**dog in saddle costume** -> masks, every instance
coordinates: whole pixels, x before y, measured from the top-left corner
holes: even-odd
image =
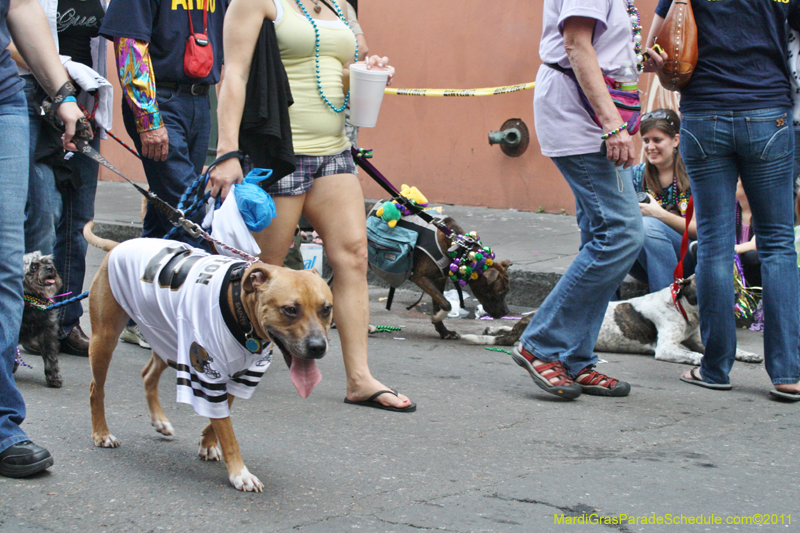
[[[433,299],[432,323],[442,339],[459,339],[458,333],[447,329],[443,322],[452,307],[443,294],[448,279],[452,279],[461,286],[468,286],[488,314],[497,319],[509,314],[505,298],[509,288],[508,268],[512,265],[510,261],[494,261],[491,251],[481,245],[477,235],[472,234],[469,240],[461,240],[472,243],[468,249],[465,245],[453,245],[452,240],[432,223],[415,214],[407,213],[396,219],[396,224],[392,226],[376,214],[385,204],[380,201],[370,212],[367,223],[370,254],[370,269],[393,288],[399,287],[406,280],[412,281]],[[463,236],[463,229],[451,218],[429,213],[456,235]],[[386,262],[399,254],[407,254],[408,259],[395,270],[393,261]]]

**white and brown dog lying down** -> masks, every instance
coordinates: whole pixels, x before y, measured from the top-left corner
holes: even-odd
[[[598,352],[626,353],[654,355],[656,360],[669,362],[699,365],[704,351],[699,328],[696,284],[693,275],[682,282],[678,297],[687,315],[686,320],[672,301],[671,287],[639,297],[623,301],[609,302],[595,347]],[[462,335],[463,339],[473,344],[487,345],[491,344],[511,346],[517,342],[530,320],[531,315],[522,319],[513,327],[486,328],[483,335]],[[763,361],[763,357],[737,348],[736,360],[758,364]]]
[[[202,432],[198,454],[205,460],[225,460],[230,483],[239,490],[260,492],[264,485],[245,467],[230,419],[230,406],[235,397],[248,399],[272,360],[270,340],[280,349],[290,369],[290,378],[302,397],[307,397],[322,378],[315,361],[325,355],[332,313],[332,294],[326,283],[315,273],[256,263],[250,265],[227,257],[211,255],[178,242],[159,239],[136,239],[119,244],[93,235],[91,221],[83,231],[88,242],[108,252],[91,285],[89,300],[91,331],[89,354],[92,376],[90,395],[93,440],[97,446],[113,448],[121,444],[108,430],[104,409],[105,381],[113,352],[129,317],[135,320],[153,350],[152,356],[142,371],[146,398],[153,426],[160,434],[173,435],[173,428],[162,410],[158,397],[158,380],[168,365],[177,370],[177,401],[192,405],[197,414],[210,418],[210,423]]]

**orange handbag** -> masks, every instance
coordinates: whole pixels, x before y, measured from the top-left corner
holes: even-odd
[[[669,10],[658,35],[654,41],[664,49],[668,56],[658,74],[662,87],[672,91],[679,91],[687,85],[696,66],[698,57],[697,28],[690,0],[674,0]]]

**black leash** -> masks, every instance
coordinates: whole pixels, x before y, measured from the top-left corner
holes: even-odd
[[[379,171],[372,164],[368,159],[372,157],[372,150],[359,149],[353,146],[351,150],[354,161],[377,183],[392,196],[392,199],[402,204],[426,222],[433,225],[456,244],[448,250],[448,254],[456,248],[461,247],[465,253],[478,244],[470,236],[457,234],[438,219],[432,216],[413,202],[401,195],[398,189]],[[454,282],[459,298],[461,308],[465,308],[462,289],[459,284]],[[390,309],[395,289],[391,287],[386,310]]]

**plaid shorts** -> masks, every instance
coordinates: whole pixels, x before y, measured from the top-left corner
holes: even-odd
[[[355,174],[355,165],[349,148],[337,154],[328,156],[296,155],[296,172],[286,176],[267,189],[268,193],[274,196],[294,196],[303,194],[309,191],[313,184],[313,180],[319,177],[338,174]]]

